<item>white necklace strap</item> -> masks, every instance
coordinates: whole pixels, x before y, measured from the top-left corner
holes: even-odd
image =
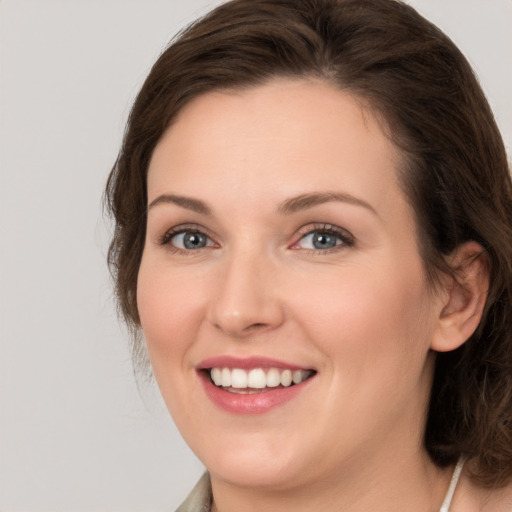
[[[454,470],[447,493],[444,500],[439,512],[449,512],[449,508],[450,508],[455,491],[458,482],[464,465],[465,461],[464,457],[461,457],[457,463]]]

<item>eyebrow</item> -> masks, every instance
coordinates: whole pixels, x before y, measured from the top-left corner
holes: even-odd
[[[160,204],[174,204],[181,207],[195,212],[201,214],[209,216],[212,214],[211,210],[202,200],[195,199],[188,197],[170,194],[162,194],[153,200],[148,206],[148,211]]]
[[[315,206],[334,201],[342,202],[363,207],[378,216],[376,210],[367,202],[361,199],[346,193],[334,192],[316,192],[303,194],[286,200],[278,206],[278,213],[284,215],[288,215],[311,208]],[[153,200],[148,207],[148,211],[158,205],[163,204],[173,204],[200,214],[208,216],[212,216],[212,211],[203,201],[188,197],[171,194],[162,194]]]
[[[316,193],[307,193],[284,201],[278,208],[278,212],[285,215],[291,214],[314,207],[315,206],[334,201],[342,202],[357,206],[360,206],[365,208],[377,216],[378,215],[375,209],[367,202],[361,199],[346,193],[332,192],[318,192]]]

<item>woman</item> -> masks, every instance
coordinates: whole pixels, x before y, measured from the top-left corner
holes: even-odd
[[[394,0],[237,0],[224,4],[181,34],[158,59],[138,96],[130,116],[123,146],[107,186],[107,197],[117,225],[110,253],[121,309],[134,334],[134,357],[143,358],[142,329],[154,375],[181,434],[209,470],[179,511],[364,511],[512,511],[512,353],[510,297],[512,284],[512,190],[504,146],[487,103],[466,60],[446,36],[406,5]]]

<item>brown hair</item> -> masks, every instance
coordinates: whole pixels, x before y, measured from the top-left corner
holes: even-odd
[[[416,212],[419,242],[427,274],[431,280],[446,268],[445,257],[464,241],[475,240],[485,248],[490,264],[490,287],[484,314],[478,330],[459,350],[438,354],[425,434],[425,445],[432,459],[440,466],[451,464],[461,455],[474,459],[474,478],[483,485],[503,485],[512,479],[512,189],[506,152],[489,105],[466,59],[444,33],[399,0],[233,0],[217,8],[177,37],[155,63],[132,108],[122,147],[107,184],[106,201],[116,223],[109,256],[121,313],[135,333],[139,328],[136,294],[136,281],[144,244],[147,206],[146,175],[153,149],[180,109],[196,96],[215,89],[254,86],[275,77],[317,77],[359,98],[384,120],[390,137],[403,153],[405,165],[401,172],[402,184]],[[141,340],[135,339],[134,358],[143,353]]]

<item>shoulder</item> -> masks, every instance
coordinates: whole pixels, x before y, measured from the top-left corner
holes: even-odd
[[[467,475],[463,475],[459,486],[455,494],[451,510],[453,512],[512,512],[512,482],[504,487],[492,489],[480,487],[471,480]]]

